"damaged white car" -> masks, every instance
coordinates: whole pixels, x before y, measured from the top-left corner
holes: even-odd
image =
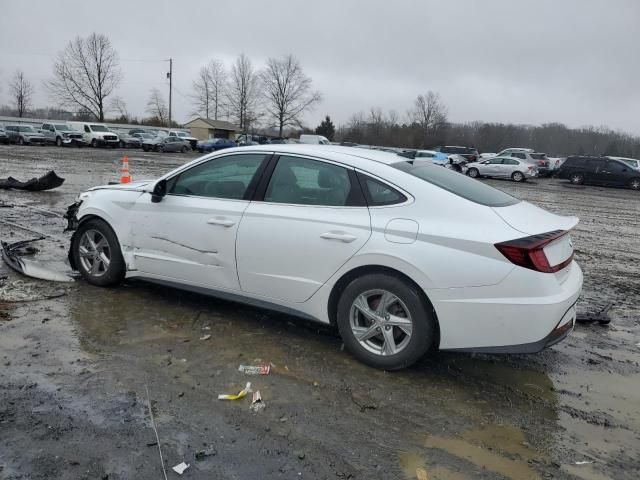
[[[138,278],[274,309],[337,326],[348,351],[367,364],[388,370],[407,367],[431,349],[491,352],[536,352],[567,337],[575,323],[575,305],[582,287],[582,272],[574,260],[569,231],[578,223],[576,218],[555,215],[482,183],[446,169],[385,152],[334,146],[267,145],[227,149],[195,160],[153,181],[96,187],[83,193],[67,213],[70,228],[74,230],[69,256],[72,265],[93,285],[115,285],[125,278]]]

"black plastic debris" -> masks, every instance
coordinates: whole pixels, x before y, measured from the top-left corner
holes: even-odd
[[[589,322],[597,322],[602,325],[611,323],[611,319],[608,315],[608,312],[611,308],[613,304],[610,303],[605,306],[599,311],[594,314],[594,313],[581,314],[576,317],[576,322],[584,323]]]
[[[60,177],[52,170],[46,174],[38,178],[35,177],[25,182],[22,182],[12,177],[9,177],[5,179],[0,179],[0,189],[14,189],[30,191],[40,191],[53,189],[59,187],[64,183],[65,179]]]

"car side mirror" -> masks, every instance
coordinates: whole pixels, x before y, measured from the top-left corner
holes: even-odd
[[[159,203],[166,194],[167,181],[164,179],[157,182],[154,187],[151,198],[152,203]]]

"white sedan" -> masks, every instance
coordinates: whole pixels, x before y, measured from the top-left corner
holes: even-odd
[[[536,166],[525,161],[509,157],[495,157],[479,162],[469,163],[462,168],[463,172],[473,178],[484,177],[509,178],[517,182],[524,182],[529,178],[537,176],[537,170]]]
[[[390,153],[336,146],[268,145],[227,149],[197,159],[153,181],[95,187],[83,193],[66,214],[73,233],[69,255],[71,263],[91,285],[116,285],[125,278],[138,278],[286,312],[337,326],[347,349],[360,360],[375,367],[392,370],[409,366],[431,349],[490,352],[536,352],[567,337],[575,324],[575,303],[582,289],[582,272],[574,260],[569,232],[578,222],[577,218],[556,215],[450,170]]]

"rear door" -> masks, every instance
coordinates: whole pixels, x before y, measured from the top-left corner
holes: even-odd
[[[585,161],[586,165],[585,171],[584,173],[585,177],[585,181],[589,183],[602,184],[607,182],[606,173],[603,173],[606,163],[605,159],[589,159]]]
[[[293,302],[303,302],[311,297],[331,276],[365,244],[371,233],[369,212],[353,169],[329,161],[291,155],[275,158],[271,167],[273,172],[264,178],[255,200],[246,209],[238,232],[237,245],[238,274],[242,290],[252,294]]]

